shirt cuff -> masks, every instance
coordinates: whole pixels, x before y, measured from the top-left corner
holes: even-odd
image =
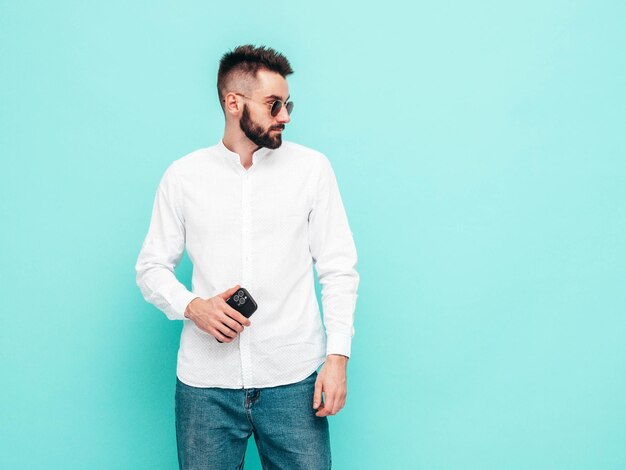
[[[175,317],[171,319],[176,319],[185,320],[188,318],[184,315],[187,305],[193,300],[199,296],[185,289],[185,290],[177,294],[173,300],[171,304],[174,316]]]
[[[326,355],[337,354],[342,355],[350,358],[351,348],[351,344],[352,336],[338,333],[327,334]]]

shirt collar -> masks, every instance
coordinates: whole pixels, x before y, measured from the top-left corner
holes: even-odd
[[[240,157],[237,153],[233,152],[227,148],[224,144],[221,138],[218,144],[217,143],[217,148],[220,154],[221,154],[228,159],[240,165]],[[253,152],[252,158],[253,164],[259,161],[272,151],[271,149],[263,147]]]

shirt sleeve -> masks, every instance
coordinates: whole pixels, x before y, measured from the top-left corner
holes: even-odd
[[[353,239],[334,173],[328,160],[324,157],[317,185],[315,200],[309,219],[309,237],[310,249],[322,290],[322,304],[327,340],[327,354],[338,354],[350,357],[352,336],[354,335],[353,320],[359,281],[359,276],[356,270],[357,256]]]
[[[160,183],[155,197],[149,229],[136,262],[136,281],[145,300],[151,303],[164,312],[169,319],[176,320],[185,320],[184,312],[189,302],[198,296],[189,291],[175,276],[175,269],[182,257],[185,246],[185,230],[183,212],[182,190],[172,165],[167,169]]]

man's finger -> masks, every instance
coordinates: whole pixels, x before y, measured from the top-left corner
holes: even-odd
[[[225,302],[222,306],[223,312],[229,317],[241,324],[241,325],[248,326],[250,325],[250,320],[248,319],[239,312],[226,303]]]
[[[338,396],[335,401],[331,414],[334,415],[336,414],[344,407],[345,403],[345,396]]]
[[[236,333],[237,334],[243,331],[243,325],[226,314],[224,314],[220,319],[221,322]]]
[[[322,384],[320,379],[318,378],[315,383],[314,393],[313,406],[314,409],[318,409],[322,403]]]
[[[234,294],[240,287],[240,285],[237,285],[229,289],[218,295],[220,297],[224,300],[226,300]]]
[[[230,328],[226,325],[222,323],[220,323],[216,328],[221,334],[229,338],[234,338],[236,337],[238,333],[234,330]]]
[[[316,416],[319,417],[326,417],[330,415],[331,415],[331,410],[327,405],[327,403],[322,403],[321,407],[320,407],[316,413]]]
[[[211,333],[219,342],[224,343],[230,343],[234,339],[221,333],[219,329],[215,329],[215,333]]]
[[[333,410],[336,404],[337,398],[337,394],[335,389],[331,390],[326,389],[324,390],[325,404],[325,409],[327,412],[327,414],[333,414]]]
[[[342,410],[345,406],[347,399],[347,393],[348,392],[344,393],[341,403],[341,408]]]

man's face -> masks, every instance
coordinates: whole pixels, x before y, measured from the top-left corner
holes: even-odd
[[[273,149],[280,147],[282,143],[282,131],[290,120],[288,113],[284,105],[275,117],[271,116],[270,110],[273,102],[280,99],[285,104],[289,95],[287,81],[279,74],[262,70],[257,73],[256,87],[250,94],[250,99],[245,99],[239,124],[246,137],[258,146]]]

